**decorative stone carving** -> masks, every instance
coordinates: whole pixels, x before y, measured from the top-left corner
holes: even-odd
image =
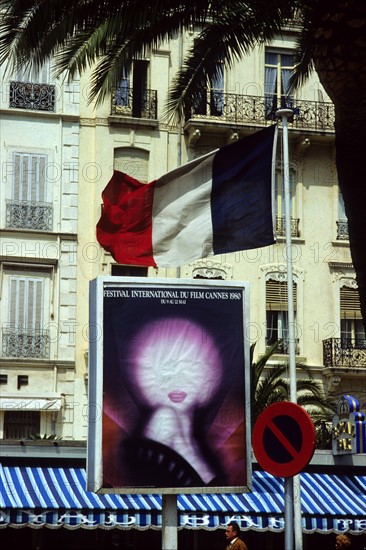
[[[199,260],[192,264],[189,265],[186,270],[185,275],[192,278],[213,279],[219,279],[226,280],[232,278],[232,265],[225,263],[225,264],[218,261],[208,260]]]

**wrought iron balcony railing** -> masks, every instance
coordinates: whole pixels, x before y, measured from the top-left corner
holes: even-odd
[[[276,119],[276,109],[273,105],[272,99],[258,96],[250,96],[219,92],[210,92],[207,97],[197,103],[196,107],[186,114],[186,120],[190,119],[205,120],[214,120],[232,123],[265,124]],[[334,122],[335,116],[334,107],[332,103],[301,100],[290,100],[291,105],[287,105],[294,110],[294,115],[289,121],[289,126],[295,128],[322,131],[334,131]]]
[[[55,103],[56,89],[55,85],[47,84],[43,84],[28,82],[10,81],[10,91],[9,106],[12,108],[53,112],[55,111]]]
[[[335,223],[337,223],[337,240],[349,240],[348,221],[346,220],[339,220]]]
[[[51,231],[53,226],[53,207],[52,203],[44,203],[21,201],[6,201],[6,228],[15,228]]]
[[[116,87],[112,89],[111,114],[114,115],[127,116],[136,118],[157,119],[157,90],[153,90],[147,89],[142,92],[138,92],[132,88]]]
[[[286,232],[285,223],[285,219],[286,218],[277,216],[276,219],[276,232],[277,236],[285,236]],[[293,218],[292,217],[290,221],[291,227],[291,236],[294,237],[299,237],[300,235],[298,225],[299,227],[299,219]]]
[[[357,340],[341,338],[331,338],[323,341],[323,356],[324,366],[334,368],[340,367],[341,368],[355,368],[359,367],[366,368],[366,340],[362,339]]]
[[[2,350],[3,356],[8,357],[24,358],[45,359],[50,358],[50,338],[49,331],[25,331],[9,329],[3,329],[2,346]]]

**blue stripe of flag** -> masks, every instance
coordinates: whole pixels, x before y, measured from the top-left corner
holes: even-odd
[[[272,206],[272,174],[273,148],[276,126],[271,126],[218,150],[213,160],[212,175],[211,209],[213,232],[213,248],[215,254],[220,254],[261,247],[274,243],[274,236]]]

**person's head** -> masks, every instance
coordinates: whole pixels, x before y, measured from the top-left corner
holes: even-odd
[[[226,538],[229,542],[240,535],[240,528],[237,522],[230,522],[227,526],[225,533]]]
[[[198,406],[207,405],[212,399],[219,387],[222,377],[222,363],[219,351],[211,335],[201,326],[188,319],[180,318],[164,318],[150,322],[136,334],[130,348],[128,363],[130,376],[135,392],[141,401],[154,408],[165,406],[182,411],[191,410]]]
[[[349,537],[345,534],[341,534],[336,536],[336,541],[335,546],[336,550],[345,550],[351,547],[351,541]]]

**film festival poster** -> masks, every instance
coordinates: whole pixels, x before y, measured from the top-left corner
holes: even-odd
[[[248,484],[246,431],[248,427],[245,403],[245,387],[244,302],[247,296],[241,288],[211,285],[135,285],[127,283],[103,287],[103,367],[102,490],[112,492],[121,488],[162,489],[180,488],[183,492],[192,488],[216,491],[225,487],[242,492]]]

